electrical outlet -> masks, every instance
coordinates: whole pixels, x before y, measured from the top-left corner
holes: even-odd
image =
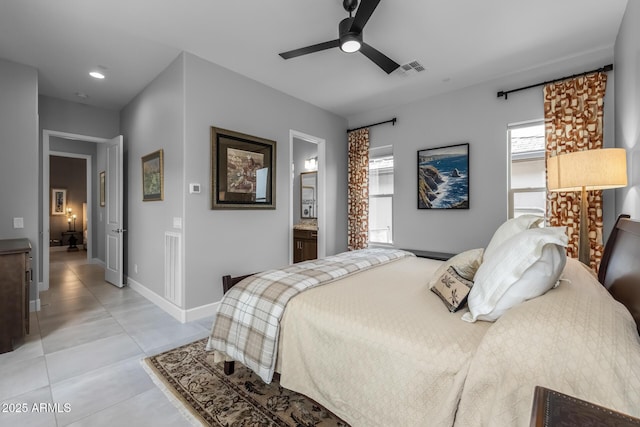
[[[136,273],[138,273],[138,265],[136,264],[134,264],[134,273],[138,274]]]
[[[13,220],[13,228],[16,229],[20,229],[24,228],[24,219],[21,217],[14,217]]]

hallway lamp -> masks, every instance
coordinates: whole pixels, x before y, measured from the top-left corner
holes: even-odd
[[[626,150],[621,148],[608,148],[579,151],[558,155],[547,160],[548,190],[558,192],[581,192],[579,231],[579,261],[590,266],[590,247],[588,234],[589,228],[587,223],[588,209],[587,191],[600,190],[623,187],[627,186],[626,155]]]

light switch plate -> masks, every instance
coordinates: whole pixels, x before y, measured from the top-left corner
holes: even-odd
[[[13,220],[13,228],[16,229],[20,229],[24,228],[24,219],[21,217],[14,217]]]
[[[181,229],[182,227],[182,218],[178,217],[174,217],[173,220],[173,227],[177,229]]]
[[[189,190],[190,194],[199,194],[201,191],[201,185],[198,183],[190,183],[189,186]]]

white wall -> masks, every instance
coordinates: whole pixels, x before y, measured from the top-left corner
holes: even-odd
[[[504,77],[495,81],[432,97],[413,103],[349,117],[349,127],[357,127],[397,117],[396,126],[386,125],[371,128],[371,147],[393,144],[395,177],[394,210],[394,245],[403,248],[453,252],[486,246],[496,228],[507,219],[508,211],[507,169],[508,159],[507,126],[519,122],[543,119],[542,87],[511,94],[507,100],[495,97],[497,92],[553,79],[597,68],[612,62],[613,49],[607,49],[516,75]],[[417,188],[416,154],[420,149],[470,142],[470,210],[418,210],[416,198]],[[609,73],[605,114],[605,145],[612,146],[613,140],[613,98],[614,90],[613,73]],[[612,195],[605,195],[606,233],[610,229],[614,208]]]
[[[623,213],[628,214],[635,219],[640,219],[640,25],[640,1],[629,1],[617,38],[615,48],[616,89],[616,111],[615,146],[627,149],[627,169],[629,185],[625,188],[616,190],[616,211],[618,215]]]
[[[0,59],[0,193],[2,197],[0,204],[0,239],[28,238],[32,246],[34,281],[30,290],[30,298],[33,302],[37,298],[39,234],[38,229],[38,153],[38,91],[37,72],[34,68]],[[24,219],[24,228],[13,229],[13,220],[16,216]]]

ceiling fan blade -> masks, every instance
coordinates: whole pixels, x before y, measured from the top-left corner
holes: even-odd
[[[356,12],[356,14],[352,23],[350,31],[359,33],[361,32],[380,2],[380,0],[361,0],[360,4]]]
[[[288,59],[304,55],[309,54],[328,49],[336,47],[339,47],[339,40],[337,39],[335,40],[329,41],[305,47],[285,52],[278,54],[284,59]]]
[[[364,42],[359,50],[368,58],[381,68],[388,74],[392,72],[400,66],[399,64],[392,60],[382,53],[369,45]]]

